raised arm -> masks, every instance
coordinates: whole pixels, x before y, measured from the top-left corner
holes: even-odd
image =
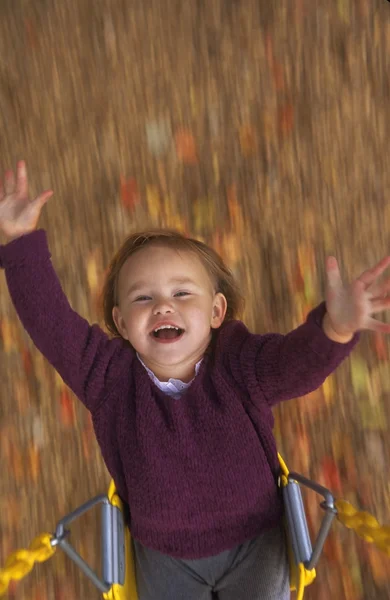
[[[355,334],[345,343],[334,341],[325,334],[324,327],[324,319],[327,313],[325,303],[322,303],[309,314],[306,322],[285,335],[277,334],[268,334],[254,337],[249,341],[247,359],[254,366],[256,381],[270,405],[305,395],[319,388],[325,380],[341,363],[350,353],[358,341],[359,335]]]
[[[52,192],[48,191],[33,200],[29,200],[25,163],[19,162],[16,180],[9,172],[6,176],[4,188],[0,192],[0,228],[10,241],[5,245],[0,246],[0,266],[5,269],[6,279],[14,306],[23,325],[37,347],[58,372],[65,382],[91,411],[96,410],[116,381],[122,369],[129,368],[129,364],[133,359],[133,353],[125,347],[122,340],[112,340],[96,325],[91,326],[71,308],[52,265],[45,232],[41,230],[35,231],[40,211]]]
[[[235,378],[244,386],[250,389],[252,397],[256,397],[256,388],[261,390],[270,405],[304,395],[318,388],[349,354],[357,342],[360,330],[370,330],[383,333],[390,333],[390,325],[373,318],[376,314],[390,308],[390,279],[381,283],[378,280],[390,263],[390,257],[386,257],[347,286],[343,286],[337,262],[332,256],[327,261],[327,284],[326,300],[309,314],[306,322],[286,335],[277,334],[253,335],[243,328],[237,330],[236,340],[230,345],[236,350],[230,353],[230,367]]]

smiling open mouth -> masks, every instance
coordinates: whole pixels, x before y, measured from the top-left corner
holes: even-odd
[[[156,329],[152,332],[152,336],[157,339],[162,340],[171,340],[178,339],[184,333],[184,329],[168,325],[164,325]]]

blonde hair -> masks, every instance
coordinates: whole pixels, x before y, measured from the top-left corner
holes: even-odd
[[[227,311],[224,321],[236,319],[243,306],[243,300],[233,275],[217,252],[199,240],[189,238],[174,230],[152,230],[133,234],[126,239],[113,258],[109,266],[102,292],[102,304],[104,321],[108,331],[116,337],[120,336],[112,315],[113,308],[118,305],[118,282],[120,271],[128,258],[141,249],[152,244],[156,244],[179,250],[186,250],[194,253],[201,261],[215,284],[216,290],[224,295],[227,301]]]

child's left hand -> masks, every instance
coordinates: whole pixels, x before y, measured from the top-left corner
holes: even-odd
[[[377,320],[372,316],[378,313],[390,308],[390,297],[388,293],[390,289],[390,278],[379,284],[377,280],[390,264],[390,255],[381,260],[378,264],[364,272],[348,286],[343,285],[337,261],[334,257],[328,257],[326,265],[327,279],[326,303],[327,311],[327,326],[332,328],[335,333],[342,338],[351,337],[358,331],[364,329],[382,333],[390,333],[390,325]]]

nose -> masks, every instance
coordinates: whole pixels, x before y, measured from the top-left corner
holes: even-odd
[[[153,313],[154,315],[163,314],[171,314],[175,312],[175,310],[173,304],[170,300],[164,299],[159,299],[155,304],[153,309]]]

